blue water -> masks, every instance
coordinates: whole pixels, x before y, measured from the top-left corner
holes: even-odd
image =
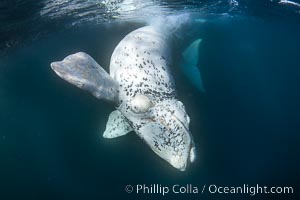
[[[119,4],[113,5],[104,4],[99,1],[15,1],[0,1],[0,184],[0,199],[175,199],[296,199],[299,192],[300,92],[300,61],[299,57],[300,35],[300,9],[296,2],[262,1],[158,1],[135,4],[135,8],[120,9]],[[111,54],[119,41],[129,32],[144,25],[158,13],[168,15],[187,13],[191,14],[191,23],[178,32],[178,39],[174,44],[174,65],[172,70],[176,83],[179,98],[185,105],[191,119],[190,129],[193,135],[198,152],[198,160],[184,172],[179,172],[155,155],[134,133],[112,140],[103,139],[102,135],[109,114],[114,108],[58,78],[50,68],[50,63],[55,60],[60,60],[71,53],[85,51],[107,70]],[[211,184],[227,186],[253,185],[258,184],[270,186],[292,186],[295,194],[259,195],[255,196],[228,194],[170,194],[164,197],[159,194],[127,194],[123,188],[129,184],[160,184],[170,186],[175,184],[200,186]],[[180,59],[180,53],[196,38],[203,38],[199,51],[200,59],[199,66],[207,93],[200,93],[180,71],[177,65]]]

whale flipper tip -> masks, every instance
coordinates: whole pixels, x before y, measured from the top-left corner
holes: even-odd
[[[104,133],[103,132],[103,137],[109,139],[114,138],[125,135],[129,132],[133,130],[127,121],[125,117],[126,116],[123,116],[121,112],[117,110],[114,110],[109,116],[109,117],[108,121],[106,125],[106,129]]]
[[[79,52],[68,56],[61,61],[53,62],[51,63],[51,67],[59,77],[78,87],[91,93],[95,96],[100,99],[104,99],[110,101],[115,102],[117,97],[118,91],[118,85],[110,76],[92,57],[87,54],[83,52]]]

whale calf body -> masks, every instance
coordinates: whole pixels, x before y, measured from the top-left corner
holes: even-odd
[[[168,38],[157,28],[153,26],[146,26],[133,31],[124,37],[115,48],[110,61],[110,75],[86,53],[81,52],[67,56],[64,60],[51,63],[52,69],[62,78],[80,88],[86,90],[92,94],[97,98],[112,102],[117,109],[110,114],[103,137],[108,138],[113,138],[121,136],[133,131],[160,157],[179,170],[184,171],[189,163],[193,162],[196,157],[196,152],[192,136],[189,130],[190,119],[186,112],[184,105],[177,99],[174,81],[170,71],[171,59],[171,52]]]

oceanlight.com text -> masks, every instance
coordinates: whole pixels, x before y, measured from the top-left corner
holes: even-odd
[[[187,184],[183,185],[179,184],[170,185],[154,184],[146,185],[148,184],[138,184],[134,185],[126,185],[124,190],[128,193],[139,194],[157,194],[165,196],[171,193],[176,194],[202,194],[207,193],[212,195],[217,194],[222,194],[226,195],[231,194],[231,195],[238,194],[243,194],[253,196],[260,194],[262,195],[275,194],[293,194],[294,190],[292,186],[266,186],[257,184],[253,185],[244,184],[239,186],[228,186],[213,184],[195,185],[191,184]]]

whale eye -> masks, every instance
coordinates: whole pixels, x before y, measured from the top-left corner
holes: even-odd
[[[140,113],[144,113],[148,111],[153,105],[151,101],[147,96],[143,95],[137,95],[132,99],[131,104],[131,110],[135,113],[139,114]]]

